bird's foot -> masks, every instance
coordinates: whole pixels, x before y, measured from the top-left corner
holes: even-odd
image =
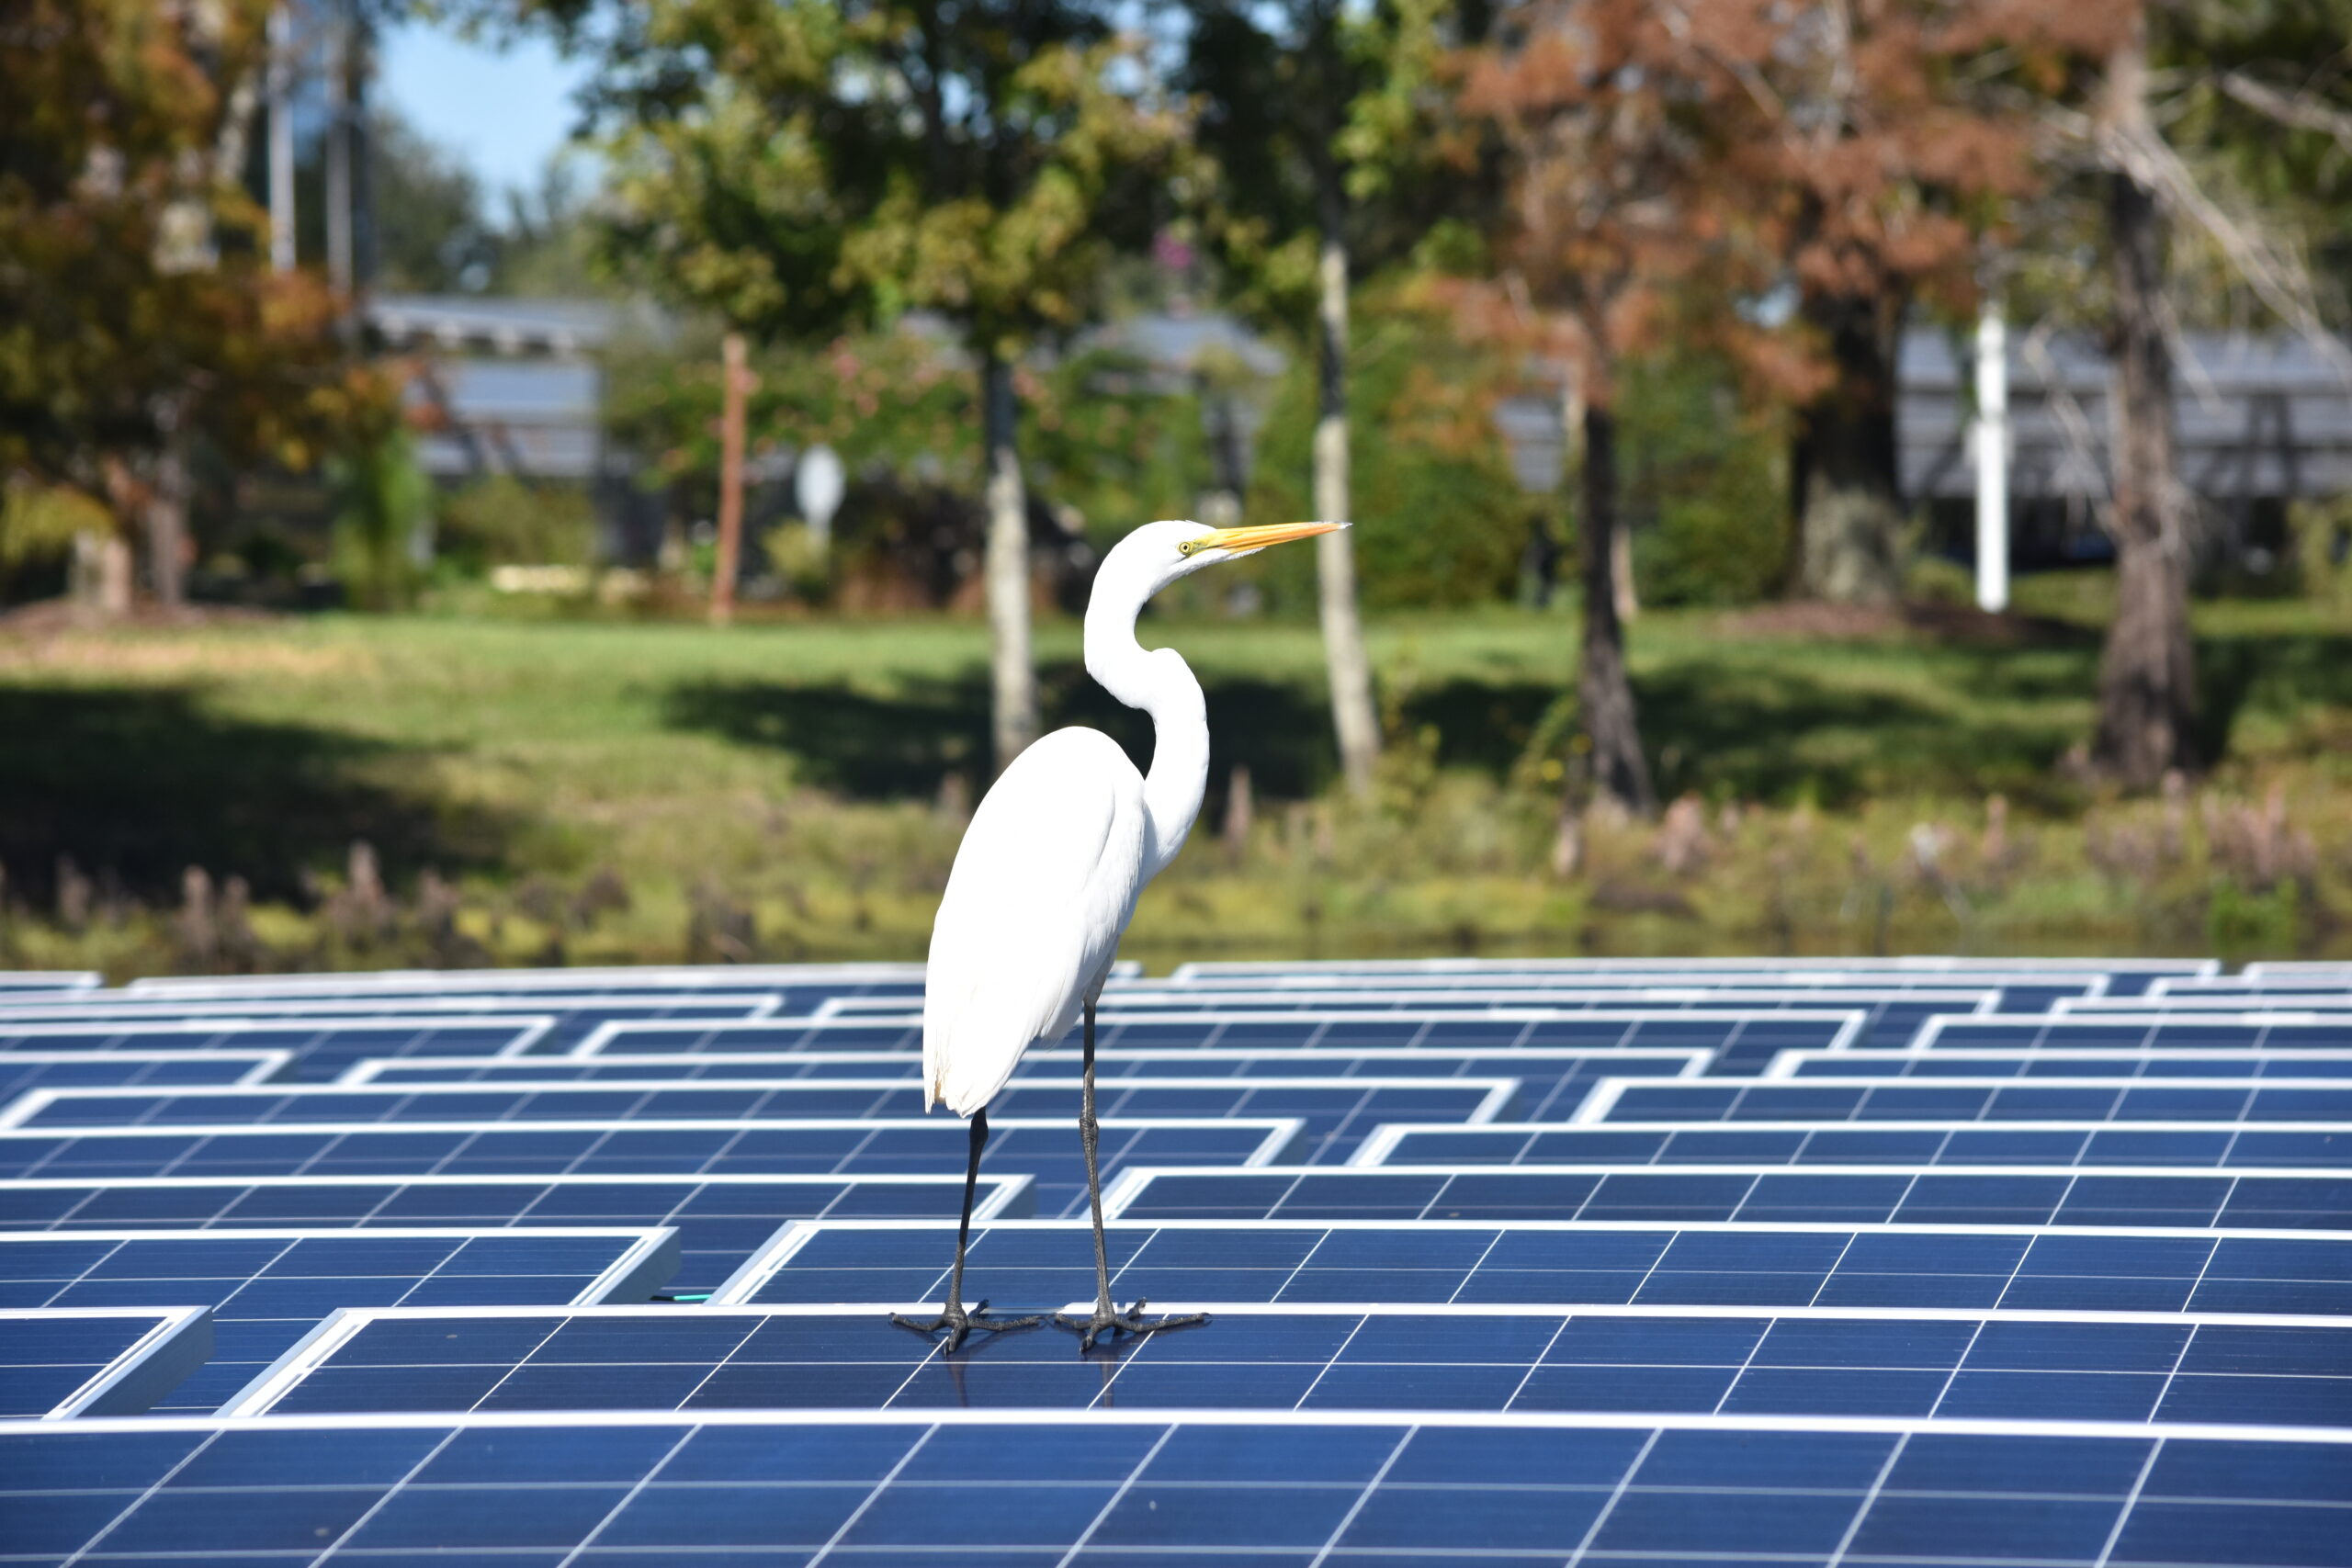
[[[1147,1303],[1139,1297],[1133,1306],[1121,1313],[1108,1300],[1099,1301],[1091,1315],[1083,1318],[1069,1314],[1056,1314],[1053,1320],[1057,1326],[1081,1333],[1081,1353],[1091,1349],[1098,1339],[1125,1334],[1139,1337],[1157,1332],[1204,1325],[1210,1316],[1204,1313],[1146,1320],[1141,1314]]]
[[[925,1321],[893,1313],[891,1323],[928,1337],[945,1328],[949,1334],[941,1347],[941,1355],[952,1355],[967,1335],[975,1331],[1000,1332],[1036,1325],[1043,1320],[1040,1315],[1009,1319],[987,1319],[988,1303],[984,1300],[967,1309],[958,1303],[951,1302],[938,1317]]]

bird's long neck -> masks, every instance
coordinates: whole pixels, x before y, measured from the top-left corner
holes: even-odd
[[[1085,660],[1091,675],[1123,704],[1149,713],[1155,726],[1155,749],[1145,784],[1145,802],[1150,834],[1147,875],[1155,875],[1176,857],[1201,808],[1208,770],[1209,740],[1203,691],[1183,660],[1171,649],[1146,650],[1137,642],[1133,628],[1149,590],[1097,578],[1085,622]]]

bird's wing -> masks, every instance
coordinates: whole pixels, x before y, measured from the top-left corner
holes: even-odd
[[[1021,755],[983,798],[962,841],[936,918],[926,975],[924,1046],[927,1097],[967,1116],[995,1097],[1029,1043],[1067,1032],[1089,987],[1110,960],[1141,884],[1145,823],[1141,777],[1117,745],[1095,731],[1071,728],[1042,738]]]

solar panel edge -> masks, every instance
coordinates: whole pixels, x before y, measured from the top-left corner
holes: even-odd
[[[554,1414],[546,1411],[388,1412],[357,1416],[277,1415],[239,1417],[139,1416],[106,1421],[108,1433],[488,1429],[548,1429],[560,1425],[600,1427],[1409,1427],[1842,1434],[2015,1438],[2016,1422],[1979,1418],[1846,1416],[1812,1417],[1679,1413],[1207,1409],[1174,1413],[1119,1408],[986,1410],[935,1407],[918,1410],[835,1408],[818,1413],[713,1409],[690,1412],[584,1410]],[[2352,1449],[2352,1428],[2241,1426],[2199,1423],[2138,1424],[2083,1419],[2039,1424],[2036,1436],[2256,1444],[2290,1443]],[[0,1419],[0,1438],[54,1435],[55,1423]]]
[[[85,1416],[141,1416],[211,1358],[214,1346],[211,1309],[206,1306],[155,1307],[11,1309],[0,1315],[0,1321],[11,1318],[155,1318],[154,1324],[134,1342],[39,1419],[60,1422]]]
[[[1556,1312],[1520,1305],[1344,1301],[1280,1303],[1173,1298],[1157,1303],[1159,1310],[1174,1314],[1210,1313],[1228,1336],[1246,1335],[1250,1319],[1408,1319],[1419,1321],[1549,1320],[1605,1335],[1614,1324],[1639,1324],[1670,1330],[1703,1321],[1753,1328],[1761,1341],[1784,1329],[1802,1334],[1805,1325],[1853,1325],[1866,1348],[1877,1339],[1877,1355],[1890,1354],[1876,1328],[1955,1325],[1972,1329],[1965,1346],[1955,1339],[1943,1348],[1954,1373],[1963,1369],[1972,1349],[1988,1331],[2011,1326],[2143,1329],[2184,1325],[2192,1333],[2210,1328],[2250,1328],[2268,1337],[2300,1329],[2352,1332],[2352,1319],[2332,1314],[2263,1314],[2220,1312],[2117,1312],[1985,1308],[1927,1308],[1581,1305]],[[564,1333],[582,1323],[687,1329],[693,1341],[715,1322],[748,1325],[729,1349],[655,1359],[664,1362],[709,1359],[715,1367],[731,1363],[764,1323],[797,1319],[849,1320],[877,1326],[897,1313],[927,1310],[936,1303],[880,1300],[819,1303],[708,1304],[684,1317],[674,1310],[642,1306],[560,1309],[518,1306],[466,1309],[382,1307],[344,1308],[312,1331],[217,1413],[223,1417],[265,1416],[322,1373],[358,1337],[379,1324],[453,1325],[560,1319],[547,1336],[530,1348],[482,1358],[492,1371],[506,1365],[500,1386]],[[1508,1354],[1507,1366],[1526,1355],[1529,1370],[1551,1363],[1552,1340]],[[989,1404],[997,1412],[1040,1408],[1083,1410],[1089,1405],[1042,1401]],[[837,1407],[820,1398],[816,1404],[763,1403],[752,1407],[779,1411],[819,1411]],[[2023,1436],[2057,1418],[2010,1415],[2004,1416]],[[1103,1364],[1119,1366],[1159,1341],[1137,1341]],[[2307,1427],[2302,1424],[2235,1418],[2216,1424]],[[1898,1348],[1890,1365],[1933,1364]],[[2140,1423],[2143,1429],[2171,1425],[2153,1406]],[[905,1347],[917,1369],[932,1359],[931,1348]],[[1171,1416],[1199,1406],[1162,1403],[1151,1407]],[[1342,1342],[1327,1348],[1334,1363],[1347,1348]],[[1318,1348],[1306,1352],[1309,1364],[1325,1353]],[[626,1408],[676,1408],[650,1402]],[[1824,1416],[1871,1413],[1825,1409]],[[2095,1358],[2082,1371],[2101,1370]],[[2324,1374],[2299,1369],[2305,1379]],[[1196,1345],[1184,1359],[1204,1353]],[[394,1408],[423,1409],[411,1402]],[[1065,1307],[1083,1311],[1084,1301]]]

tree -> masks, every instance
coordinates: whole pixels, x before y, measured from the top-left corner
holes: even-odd
[[[0,477],[105,498],[130,534],[145,525],[151,586],[165,603],[177,600],[187,535],[188,449],[203,443],[232,462],[268,459],[306,466],[345,418],[390,400],[383,386],[348,365],[334,329],[336,303],[314,276],[267,272],[260,213],[237,185],[265,49],[266,0],[164,7],[144,0],[26,0],[0,30]]]
[[[1712,27],[1724,38],[1770,39],[1736,66],[1741,93],[1724,105],[1742,123],[1729,147],[1743,174],[1735,188],[1768,250],[1782,258],[1797,333],[1812,366],[1782,390],[1799,392],[1791,479],[1800,522],[1797,583],[1808,595],[1839,602],[1890,603],[1902,589],[1904,515],[1895,423],[1899,344],[1914,303],[1925,299],[1957,310],[1973,302],[1977,237],[2001,201],[2030,188],[2031,118],[1987,95],[1984,85],[2015,71],[2014,57],[1996,51],[2029,28],[2040,0],[1959,7],[1935,0],[1860,0],[1822,6],[1768,7],[1748,0],[1700,0],[1687,8],[1688,28]]]
[[[1386,0],[1366,8],[1338,0],[1200,0],[1190,7],[1181,85],[1202,97],[1201,143],[1219,165],[1211,230],[1244,298],[1259,313],[1295,322],[1310,316],[1317,372],[1317,423],[1312,447],[1313,506],[1317,517],[1351,516],[1347,361],[1351,285],[1362,273],[1406,255],[1432,216],[1427,183],[1398,189],[1403,166],[1430,163],[1428,97],[1440,51],[1438,0]],[[1359,614],[1353,540],[1339,531],[1317,539],[1318,604],[1341,772],[1351,793],[1369,795],[1380,745],[1370,666]]]
[[[2126,6],[2109,38],[2087,125],[2075,127],[2105,186],[2114,378],[2109,530],[2117,549],[2118,604],[2101,656],[2093,762],[2105,773],[2143,790],[2194,761],[2195,665],[2187,606],[2194,505],[2175,471],[2173,333],[2180,305],[2170,272],[2170,230],[2187,225],[2215,264],[2278,321],[2313,341],[2350,381],[2352,357],[2325,327],[2296,238],[2297,220],[2317,213],[2342,222],[2352,189],[2343,155],[2352,149],[2352,7],[2338,0],[2252,0],[2237,6]],[[2162,105],[2154,101],[2157,69],[2168,80]]]
[[[1721,253],[1719,175],[1729,164],[1714,133],[1733,76],[1724,67],[1767,36],[1755,29],[1691,33],[1715,17],[1664,19],[1645,0],[1533,0],[1504,13],[1495,46],[1475,59],[1463,92],[1464,109],[1493,121],[1509,153],[1511,185],[1503,283],[1458,295],[1485,332],[1544,347],[1571,365],[1563,409],[1565,436],[1583,443],[1579,529],[1583,614],[1577,694],[1596,795],[1645,814],[1656,806],[1627,670],[1616,589],[1618,485],[1615,405],[1619,358],[1653,336],[1703,259]]]
[[[1147,237],[1154,175],[1168,168],[1181,143],[1181,117],[1148,96],[1145,74],[1097,8],[1054,0],[946,4],[893,0],[842,6],[814,0],[747,6],[727,0],[662,0],[616,10],[591,103],[611,130],[613,216],[605,252],[671,296],[710,308],[765,342],[830,339],[844,329],[922,310],[944,318],[978,362],[989,526],[985,570],[992,637],[993,738],[999,769],[1035,738],[1038,708],[1029,635],[1030,571],[1015,364],[1031,344],[1083,321],[1103,266],[1117,247]]]

